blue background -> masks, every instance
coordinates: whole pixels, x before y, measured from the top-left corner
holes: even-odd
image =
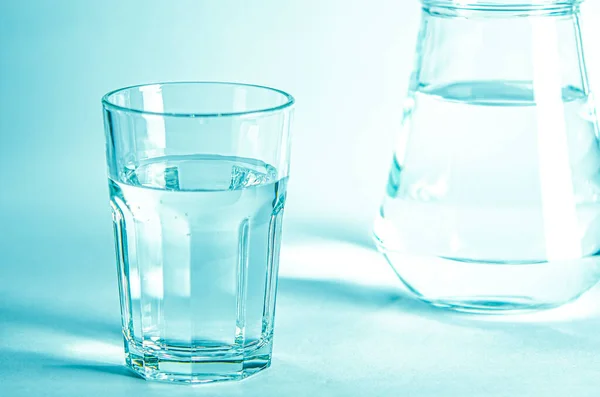
[[[0,395],[112,396],[138,394],[207,395],[375,395],[598,396],[600,368],[597,305],[598,291],[593,291],[576,304],[550,313],[512,318],[510,322],[461,316],[436,311],[405,297],[383,259],[372,250],[369,235],[371,222],[382,195],[410,72],[419,20],[418,0],[354,0],[152,1],[0,0],[0,253]],[[293,94],[297,99],[292,160],[292,176],[286,215],[285,239],[273,369],[241,383],[194,388],[154,385],[129,376],[121,366],[122,352],[110,214],[108,207],[100,97],[107,91],[131,84],[174,80],[218,80],[248,82],[278,87]],[[589,70],[593,86],[600,77],[598,35],[599,2],[591,1],[583,8]]]

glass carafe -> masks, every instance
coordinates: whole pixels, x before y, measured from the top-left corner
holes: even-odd
[[[501,312],[554,307],[575,299],[598,282],[600,265],[600,157],[597,120],[585,68],[579,20],[579,0],[466,0],[423,0],[421,29],[418,39],[416,59],[385,197],[374,227],[375,241],[399,277],[414,294],[433,305],[468,311]]]

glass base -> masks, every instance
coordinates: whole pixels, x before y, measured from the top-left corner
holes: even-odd
[[[403,284],[419,299],[436,307],[469,313],[502,314],[518,313],[548,309],[558,307],[573,301],[598,283],[600,279],[600,256],[597,255],[570,261],[528,263],[506,262],[485,262],[452,258],[416,256],[389,250],[376,238],[377,245]]]
[[[257,344],[245,347],[242,351],[229,349],[201,348],[193,349],[164,345],[158,349],[142,348],[139,343],[125,340],[126,360],[126,365],[137,374],[147,380],[164,382],[196,384],[236,380],[241,380],[257,373],[269,367],[271,363],[272,339]]]

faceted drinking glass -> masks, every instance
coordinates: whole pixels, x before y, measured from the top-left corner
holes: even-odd
[[[280,241],[289,167],[290,127],[294,99],[287,93],[271,88],[233,83],[183,82],[134,86],[107,93],[103,99],[110,198],[114,225],[123,331],[127,366],[147,379],[194,383],[243,378],[268,367],[271,361]]]

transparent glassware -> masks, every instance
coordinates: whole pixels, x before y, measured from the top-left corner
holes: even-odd
[[[600,250],[600,155],[597,118],[586,72],[580,29],[580,1],[423,0],[421,26],[416,52],[416,59],[384,200],[374,226],[375,241],[403,283],[419,298],[434,305],[466,311],[497,313],[554,307],[573,300],[597,283],[599,278]]]
[[[290,134],[293,98],[282,91],[253,85],[201,82],[154,84],[125,88],[107,94],[103,99],[110,198],[114,225],[123,331],[127,366],[147,379],[174,382],[197,383],[244,378],[268,367],[271,362],[280,242],[289,168]]]

